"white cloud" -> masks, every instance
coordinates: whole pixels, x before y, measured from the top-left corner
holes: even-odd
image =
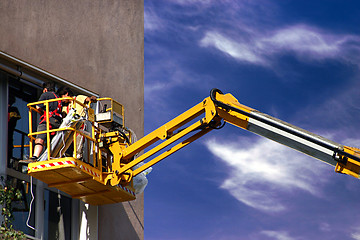
[[[176,65],[175,61],[170,60],[162,65],[166,67],[167,71],[160,73],[156,71],[152,73],[150,69],[148,75],[156,75],[160,76],[164,75],[164,79],[166,76],[166,81],[161,79],[148,83],[145,81],[144,93],[146,101],[154,101],[157,94],[163,95],[165,91],[166,93],[173,89],[180,86],[188,84],[192,84],[198,79],[192,75],[193,78],[189,77],[189,75]],[[196,85],[193,86],[196,87]],[[155,100],[158,101],[158,99]]]
[[[319,228],[321,231],[326,232],[330,232],[332,230],[332,226],[330,224],[323,222],[321,224],[320,222]]]
[[[320,58],[334,57],[340,53],[340,44],[344,36],[339,37],[331,35],[323,34],[315,29],[312,29],[304,25],[298,25],[276,31],[273,35],[268,38],[264,38],[259,41],[266,44],[265,45],[266,48],[274,49],[279,52],[285,50],[292,51],[296,53],[305,54],[309,54],[313,57],[322,57]]]
[[[207,5],[212,3],[212,0],[173,0],[171,1],[181,5],[187,5],[202,4]]]
[[[344,144],[347,146],[359,148],[360,146],[360,139],[356,139],[350,138],[349,139],[345,139],[343,143]]]
[[[160,29],[163,25],[162,21],[150,7],[144,9],[144,30],[147,31],[152,31]]]
[[[242,34],[249,35],[249,37],[242,39],[229,37],[217,31],[208,31],[200,41],[200,46],[205,47],[212,47],[240,61],[265,66],[271,66],[272,58],[288,52],[292,53],[302,60],[336,59],[344,61],[349,61],[354,64],[358,64],[358,57],[360,42],[360,38],[352,35],[339,35],[328,33],[312,27],[304,25],[295,25],[285,28],[276,30],[269,33],[257,33],[248,31]]]
[[[261,231],[260,233],[265,236],[270,237],[277,240],[293,240],[296,238],[291,237],[287,232],[283,231]]]
[[[212,46],[234,58],[239,60],[256,64],[261,64],[263,61],[260,55],[255,52],[256,50],[251,45],[246,43],[236,42],[216,32],[207,32],[203,38],[200,43],[201,46],[206,47]]]
[[[269,40],[278,45],[284,45],[285,47],[289,46],[290,48],[295,50],[304,48],[310,51],[320,51],[320,52],[324,51],[326,52],[336,50],[337,48],[330,44],[330,45],[325,42],[324,37],[320,35],[320,34],[310,30],[303,27],[290,27],[292,28],[284,29],[279,31],[274,35]]]
[[[351,234],[351,237],[356,240],[360,240],[360,233],[355,233]]]
[[[354,232],[350,234],[351,238],[356,240],[360,240],[360,228],[354,228]]]
[[[165,89],[167,85],[166,83],[159,81],[161,82],[150,83],[152,84],[146,84],[144,89],[144,93],[145,97],[146,97],[147,100],[151,100],[152,99],[151,98],[152,94],[157,91]],[[147,99],[148,98],[150,98],[150,99]]]
[[[360,228],[357,224],[357,226],[350,227],[350,231],[349,235],[351,238],[352,239],[356,240],[360,240]]]
[[[315,196],[321,197],[321,191],[320,187],[325,180],[317,178],[328,166],[305,155],[299,153],[291,149],[266,139],[262,139],[255,142],[250,139],[242,139],[241,142],[253,142],[248,146],[225,143],[213,139],[206,142],[208,149],[222,161],[231,168],[227,177],[221,185],[221,188],[226,189],[234,197],[239,201],[249,206],[265,212],[276,212],[285,210],[286,206],[281,200],[285,195],[295,191],[303,191]],[[316,179],[317,184],[313,184],[309,179]]]

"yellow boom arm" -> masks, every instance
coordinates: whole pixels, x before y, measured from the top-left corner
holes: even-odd
[[[43,160],[28,164],[28,174],[72,196],[92,205],[100,205],[128,201],[136,199],[136,191],[133,178],[155,164],[189,144],[212,130],[221,128],[225,122],[268,138],[295,149],[334,166],[336,172],[347,174],[359,178],[360,166],[360,150],[339,144],[299,128],[240,104],[231,94],[224,94],[219,90],[213,89],[208,97],[182,114],[137,141],[133,142],[132,131],[124,127],[124,113],[122,105],[110,99],[102,99],[106,102],[110,101],[110,108],[105,107],[105,111],[96,114],[88,109],[87,123],[89,127],[87,131],[81,129],[83,118],[76,120],[75,115],[69,114],[64,120],[65,127],[54,129],[49,129],[49,119],[47,119],[47,131],[37,132],[32,132],[32,111],[36,111],[35,106],[40,103],[45,103],[47,114],[49,111],[49,102],[60,100],[56,99],[29,104],[29,127],[30,149],[32,149],[35,135],[43,133],[47,134],[47,145]],[[77,146],[84,146],[88,151],[78,151],[84,155],[83,160],[78,159]],[[73,155],[66,155],[65,152],[73,142],[74,148]],[[78,144],[78,136],[81,143],[81,139],[87,139],[86,144]],[[150,150],[136,158],[136,156],[146,148]],[[52,140],[49,139],[52,132],[57,132]],[[94,123],[98,123],[101,127],[96,127]]]
[[[112,186],[119,184],[124,174],[135,176],[177,151],[214,129],[220,128],[223,122],[227,122],[236,126],[273,140],[304,153],[334,166],[336,172],[347,174],[359,178],[360,166],[360,149],[344,146],[299,128],[250,108],[239,103],[237,99],[230,94],[223,94],[219,89],[213,89],[209,97],[177,117],[127,147],[121,146],[115,142],[110,143],[109,148],[112,152],[114,157],[114,161],[112,175],[108,175]],[[159,141],[163,141],[136,159],[132,157]],[[131,169],[140,162],[146,162],[144,165],[132,171]],[[176,145],[165,151],[160,152],[170,145]],[[161,153],[150,160],[156,153]]]

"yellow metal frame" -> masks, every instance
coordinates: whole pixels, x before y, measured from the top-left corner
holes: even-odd
[[[76,134],[80,134],[81,135],[86,138],[92,142],[94,148],[96,142],[95,133],[101,131],[94,126],[93,117],[89,117],[89,120],[92,124],[92,137],[87,136],[87,135],[82,133],[82,132],[70,127],[60,128],[54,129],[50,129],[49,114],[49,103],[54,102],[66,100],[70,100],[75,107],[77,103],[85,108],[90,107],[70,97],[66,97],[62,98],[59,98],[48,100],[40,101],[28,104],[29,112],[29,133],[28,135],[30,139],[29,143],[30,147],[30,157],[34,156],[33,155],[33,149],[34,145],[33,142],[35,140],[35,136],[39,134],[46,134],[46,146],[48,157],[47,159],[50,160],[51,158],[51,149],[50,147],[51,139],[50,137],[51,133],[62,131],[72,131],[77,132],[74,135],[74,145],[76,146]],[[42,113],[35,107],[41,104],[45,105],[46,111],[45,109],[46,123],[46,130],[37,132],[32,130],[32,122],[33,116],[33,111],[40,114]],[[77,153],[75,147],[73,156],[76,157]]]
[[[118,184],[121,178],[120,176],[124,173],[132,175],[133,177],[167,157],[181,149],[209,132],[213,129],[221,125],[221,119],[246,130],[249,118],[236,112],[230,111],[217,107],[212,100],[208,97],[201,102],[167,123],[142,138],[136,142],[127,147],[122,149],[118,154],[115,154],[118,159],[115,161],[121,164],[114,164],[114,171],[112,175],[112,185]],[[248,112],[254,110],[241,104],[230,94],[218,94],[217,96],[219,100],[225,102],[230,105]],[[147,148],[159,141],[163,141],[160,144],[133,160],[131,157]],[[175,143],[186,137],[187,138],[159,155],[148,161],[147,160],[170,145]],[[175,133],[173,133],[200,116],[205,115],[194,123]],[[133,171],[131,169],[138,164],[145,161],[147,161],[144,165]],[[191,134],[195,131],[201,129],[201,130],[194,134]]]
[[[29,164],[29,168],[28,170],[30,175],[48,184],[48,187],[54,187],[62,191],[67,193],[73,197],[81,200],[92,205],[99,205],[134,200],[136,197],[134,191],[131,187],[125,187],[119,186],[113,187],[109,185],[104,185],[102,180],[103,174],[100,170],[72,157],[63,158]]]
[[[335,172],[336,172],[349,175],[355,177],[355,178],[359,178],[360,174],[360,163],[357,161],[353,159],[346,157],[341,156],[343,161],[338,162],[335,168]],[[345,146],[344,149],[344,151],[354,156],[360,157],[360,149],[352,147]]]
[[[132,184],[131,179],[126,181],[127,186],[117,185],[119,186],[111,186],[104,182],[109,173],[103,171],[102,159],[102,152],[99,146],[98,136],[102,135],[102,130],[94,125],[94,116],[88,116],[92,126],[91,133],[91,137],[76,129],[69,127],[54,129],[49,129],[49,103],[66,100],[70,100],[75,108],[77,103],[87,108],[90,107],[70,97],[68,97],[48,100],[40,101],[28,104],[29,112],[29,137],[30,157],[32,157],[35,138],[36,134],[46,134],[47,161],[43,161],[29,164],[28,169],[28,174],[48,184],[49,187],[55,187],[66,193],[87,203],[94,205],[99,205],[127,201],[133,200],[136,198]],[[51,158],[51,149],[50,145],[51,141],[50,135],[60,131],[71,131],[76,133],[73,136],[73,144],[77,147],[77,142],[76,135],[79,134],[89,140],[88,145],[92,144],[92,152],[88,151],[88,160],[92,154],[94,166],[76,159],[77,153],[77,149],[75,146],[72,157]],[[40,113],[35,107],[40,104],[45,104],[46,130],[38,132],[32,130],[32,126],[33,112]],[[111,110],[120,106],[119,104],[112,100]]]

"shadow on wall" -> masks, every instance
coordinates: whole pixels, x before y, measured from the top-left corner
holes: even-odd
[[[120,240],[130,239],[137,240],[141,239],[136,230],[132,222],[135,222],[143,232],[143,226],[132,207],[131,208],[131,203],[127,202],[124,203],[112,204],[99,206],[99,239]],[[124,204],[130,204],[130,210],[126,211]],[[109,219],[116,219],[113,221],[109,221]]]

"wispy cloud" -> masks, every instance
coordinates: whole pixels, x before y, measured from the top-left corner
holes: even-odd
[[[251,142],[248,146],[225,143],[212,139],[206,143],[208,149],[219,159],[228,165],[230,168],[229,174],[220,187],[225,189],[239,201],[249,206],[265,212],[276,212],[286,210],[286,205],[281,201],[282,195],[289,194],[294,191],[303,191],[315,196],[321,197],[320,187],[324,180],[320,180],[316,177],[326,168],[326,164],[321,164],[314,160],[293,150],[266,139],[262,139],[255,142],[251,139],[242,139],[241,142]],[[320,182],[315,185],[310,183],[309,179],[316,179]]]
[[[360,231],[359,233],[355,233],[351,234],[351,237],[356,240],[360,240]]]
[[[276,240],[295,240],[296,238],[291,237],[287,232],[283,231],[273,231],[267,230],[269,231],[262,231],[260,232],[261,234]]]
[[[311,56],[328,57],[333,57],[339,53],[340,49],[340,44],[346,36],[335,36],[324,34],[317,30],[304,25],[298,25],[276,31],[273,35],[268,38],[263,38],[259,40],[260,46],[264,43],[263,49],[268,49],[270,46],[270,52],[272,48],[276,51],[292,51],[296,53],[302,53],[311,54]]]
[[[332,226],[328,223],[324,222],[321,222],[319,225],[319,229],[323,232],[330,232],[332,230]]]
[[[257,64],[263,64],[262,55],[256,53],[256,48],[249,44],[244,42],[237,42],[226,37],[217,32],[207,32],[204,37],[200,42],[201,47],[214,47],[222,52],[223,52],[238,60],[252,63]]]
[[[349,226],[348,229],[349,232],[345,235],[347,235],[351,238],[349,239],[360,240],[360,229],[359,225],[356,221],[352,224],[354,224],[354,226]]]
[[[158,72],[157,69],[149,69],[147,75],[150,76],[163,76],[163,78],[158,79],[151,82],[145,82],[145,89],[144,87],[145,95],[145,100],[149,102],[156,100],[157,101],[156,97],[159,92],[163,92],[160,94],[165,94],[171,90],[177,87],[188,84],[191,85],[192,83],[194,88],[197,86],[193,84],[198,80],[194,73],[190,78],[190,73],[187,73],[185,69],[181,69],[176,63],[176,61],[170,59],[166,62],[162,63],[163,66],[168,66],[164,68],[162,72]]]
[[[163,27],[163,23],[161,19],[162,18],[159,18],[154,10],[155,9],[149,8],[151,7],[146,7],[144,10],[144,30],[148,32],[151,31],[153,31],[161,29]]]
[[[327,98],[322,102],[318,103],[314,102],[303,109],[298,109],[291,118],[295,120],[294,124],[302,118],[302,127],[309,130],[313,130],[315,129],[322,131],[318,133],[342,144],[350,146],[359,147],[360,145],[360,133],[357,131],[360,127],[360,123],[357,116],[360,111],[360,83],[358,80],[359,76],[355,76],[351,82],[351,83],[343,87],[341,91],[339,91],[335,94],[327,95]],[[303,116],[309,116],[305,122]]]
[[[352,234],[351,232],[351,238],[355,240],[360,240],[360,229],[356,229]]]
[[[241,62],[246,62],[258,65],[269,66],[273,58],[288,53],[293,54],[302,60],[336,59],[344,61],[349,61],[354,64],[358,64],[360,49],[360,37],[351,35],[339,35],[325,32],[319,29],[301,24],[275,30],[271,32],[259,33],[260,29],[257,30],[257,33],[250,33],[250,37],[244,38],[230,37],[216,30],[206,32],[198,44],[202,47],[212,47],[228,55]]]
[[[191,5],[198,4],[196,5],[200,4],[207,5],[212,3],[212,1],[210,0],[171,0],[171,2],[172,2],[183,5]]]

